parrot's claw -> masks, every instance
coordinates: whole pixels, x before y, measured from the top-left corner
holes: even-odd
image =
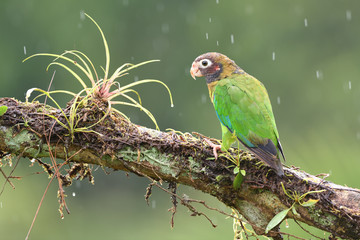
[[[221,145],[219,145],[215,144],[208,139],[206,138],[204,138],[204,140],[207,144],[213,148],[213,152],[215,159],[215,161],[218,157],[217,151],[220,150],[221,152]]]

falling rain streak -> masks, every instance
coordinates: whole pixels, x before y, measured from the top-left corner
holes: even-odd
[[[349,90],[351,90],[352,86],[352,84],[350,80],[348,83]]]
[[[234,44],[234,35],[232,34],[230,35],[231,43],[232,44]]]
[[[75,197],[76,195],[75,191],[74,193],[73,191],[72,196]]]
[[[216,42],[217,46],[219,46],[219,41]]]
[[[83,20],[81,21],[85,20],[85,11],[84,10],[80,10],[80,20]]]
[[[280,96],[278,96],[277,98],[277,102],[280,106]]]
[[[25,45],[24,47],[24,55],[26,55],[27,54],[26,47]]]
[[[216,0],[216,4],[219,4],[219,0]]]
[[[308,21],[306,17],[304,20],[304,24],[306,28],[308,25]]]
[[[346,18],[349,22],[350,20],[351,22],[352,14],[350,10],[347,10],[346,13]]]
[[[316,78],[320,80],[324,79],[323,78],[323,74],[321,70],[317,70],[316,73]]]
[[[212,21],[212,18],[210,16],[209,18],[209,23],[213,22]]]
[[[275,52],[272,52],[272,60],[275,61]]]
[[[208,33],[206,33],[206,38],[208,41]]]

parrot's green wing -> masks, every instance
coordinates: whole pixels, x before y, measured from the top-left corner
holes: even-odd
[[[278,139],[279,137],[270,101],[266,90],[262,83],[255,78],[247,74],[235,74],[227,78],[220,80],[214,90],[213,97],[213,102],[216,113],[221,123],[231,132],[248,148],[269,165],[277,170],[281,173],[283,172],[279,157],[278,150],[283,155],[282,149]]]

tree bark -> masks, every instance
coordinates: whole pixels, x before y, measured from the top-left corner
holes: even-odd
[[[319,201],[308,208],[295,203],[296,213],[289,212],[286,218],[291,218],[331,233],[336,237],[347,239],[360,239],[360,191],[352,188],[340,186],[298,170],[285,167],[285,177],[279,177],[266,166],[259,166],[257,159],[245,151],[230,150],[228,155],[240,161],[240,167],[246,171],[246,175],[239,189],[235,190],[233,186],[235,175],[232,167],[228,167],[234,164],[222,155],[215,161],[211,149],[200,135],[180,134],[173,132],[163,132],[135,125],[114,112],[106,113],[106,103],[93,103],[79,110],[76,114],[77,123],[73,132],[63,126],[69,126],[66,120],[70,114],[70,106],[61,111],[39,103],[25,103],[9,98],[0,98],[0,105],[8,106],[8,110],[0,119],[0,154],[21,155],[30,158],[50,157],[51,152],[56,154],[56,159],[66,159],[71,156],[70,162],[95,164],[118,170],[122,170],[159,180],[187,185],[206,193],[213,195],[226,205],[237,210],[252,226],[257,234],[264,235],[267,224],[277,213],[292,206],[295,201],[285,194],[283,188],[293,196],[299,196],[310,191],[325,191],[308,194],[303,201],[314,199]],[[267,235],[279,240],[280,236],[278,231],[270,231]],[[92,125],[91,129],[85,128]]]

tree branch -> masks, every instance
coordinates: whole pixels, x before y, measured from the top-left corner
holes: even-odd
[[[347,239],[360,239],[360,190],[340,186],[295,169],[285,168],[286,177],[280,178],[271,170],[267,167],[257,165],[258,161],[248,153],[230,149],[229,155],[240,158],[241,168],[247,171],[240,189],[236,190],[233,187],[234,174],[233,169],[228,167],[233,164],[224,156],[213,161],[212,150],[199,134],[195,136],[190,134],[177,134],[173,132],[163,132],[135,125],[125,119],[118,114],[112,112],[102,121],[89,129],[85,128],[95,123],[104,116],[107,107],[101,102],[79,110],[76,117],[78,121],[74,134],[69,134],[69,130],[60,125],[54,118],[66,125],[65,117],[61,111],[39,103],[22,103],[16,100],[8,98],[1,98],[0,105],[8,105],[8,110],[0,119],[0,153],[4,154],[21,155],[30,158],[50,157],[51,152],[56,154],[56,159],[67,159],[70,155],[72,162],[95,164],[118,170],[122,170],[149,177],[153,179],[184,184],[214,196],[226,205],[237,210],[252,226],[256,233],[260,235],[265,234],[265,229],[270,220],[279,212],[292,206],[295,201],[285,194],[282,185],[287,192],[300,196],[310,191],[325,191],[308,194],[304,200],[313,199],[319,200],[315,205],[308,207],[295,204],[297,215],[290,211],[288,217],[331,233],[335,236]],[[267,235],[280,240],[279,231],[270,231]],[[70,106],[62,110],[65,115],[69,114]]]

